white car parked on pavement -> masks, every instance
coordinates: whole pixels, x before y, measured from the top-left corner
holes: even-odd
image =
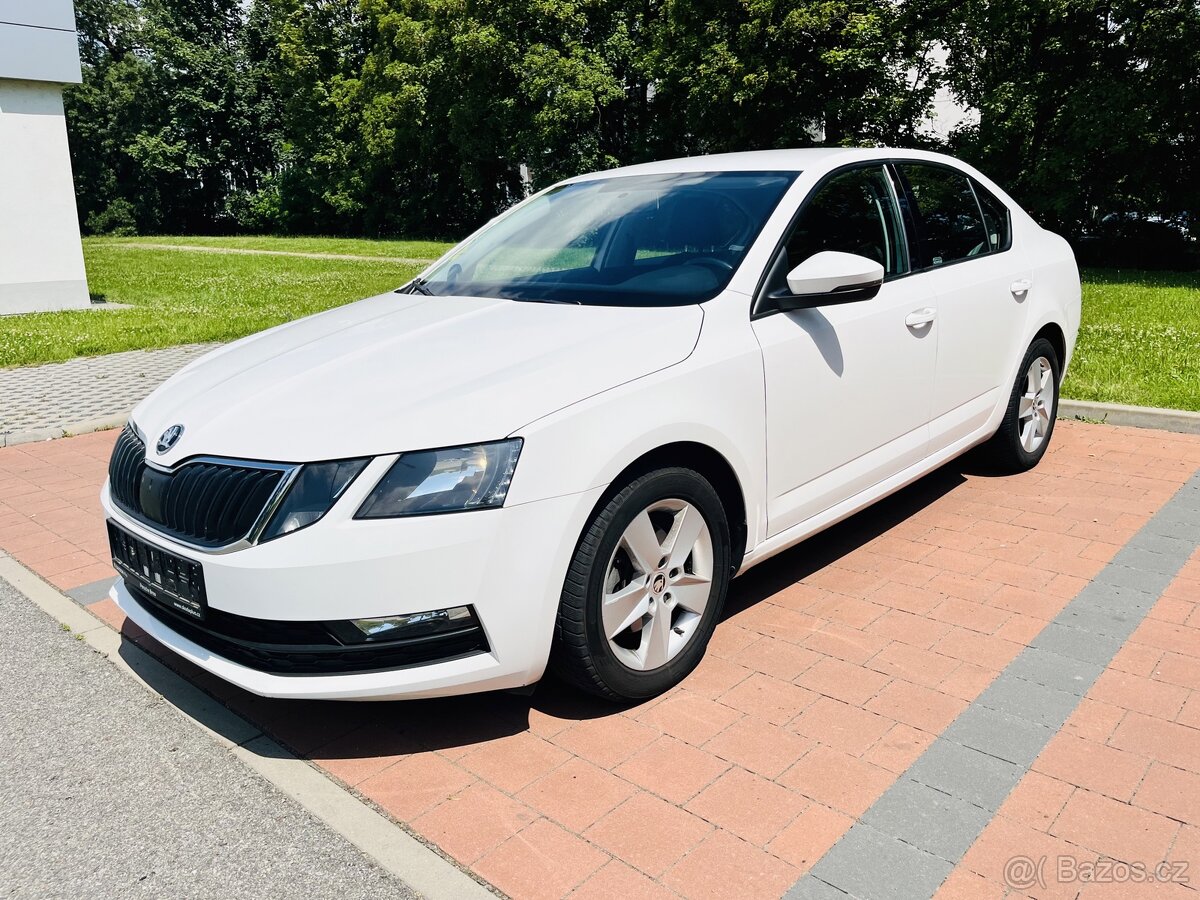
[[[138,406],[117,442],[102,497],[120,580],[112,596],[133,621],[182,657],[254,693],[278,697],[378,699],[431,696],[532,685],[550,667],[583,689],[614,699],[645,699],[678,683],[697,665],[719,621],[731,578],[984,442],[1011,472],[1037,465],[1052,435],[1059,385],[1080,328],[1080,282],[1067,242],[1037,226],[998,186],[967,165],[937,154],[901,150],[809,149],[679,159],[584,175],[553,186],[499,216],[400,290],[280,326],[224,347],[183,369]]]

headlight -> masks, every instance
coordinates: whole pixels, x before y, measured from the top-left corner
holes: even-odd
[[[311,525],[324,516],[354,479],[368,465],[369,459],[353,459],[325,463],[307,464],[303,466],[261,535],[259,541],[264,542]]]
[[[493,508],[503,505],[522,445],[521,438],[474,446],[413,452],[401,455],[358,510],[356,518],[383,518]]]

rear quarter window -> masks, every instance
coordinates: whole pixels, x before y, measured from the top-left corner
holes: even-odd
[[[1011,223],[1009,210],[982,185],[972,179],[971,183],[976,195],[984,220],[990,251],[1000,252],[1011,248]]]

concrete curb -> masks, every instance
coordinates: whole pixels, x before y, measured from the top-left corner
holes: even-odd
[[[1058,412],[1059,418],[1076,418],[1108,424],[1170,431],[1179,433],[1200,434],[1200,413],[1180,410],[1155,408],[1064,399],[1060,399]]]
[[[0,447],[4,447],[27,443],[38,442],[121,427],[128,421],[129,411],[113,415],[91,419],[54,428],[15,433],[0,433]]]
[[[149,691],[164,697],[181,713],[268,782],[359,849],[381,867],[430,900],[496,900],[494,893],[303,759],[295,756],[238,714],[230,710],[139,647],[123,640],[119,633],[0,550],[0,576],[53,619],[61,623]]]

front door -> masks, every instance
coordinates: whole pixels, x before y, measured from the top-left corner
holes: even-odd
[[[885,165],[874,164],[837,172],[816,187],[805,202],[771,271],[766,290],[784,287],[787,272],[818,251],[835,250],[867,256],[885,265],[885,283],[871,300],[790,312],[761,312],[752,323],[763,353],[766,389],[768,532],[771,536],[818,514],[920,461],[926,454],[937,351],[936,301],[920,277],[902,277],[911,271],[895,186]]]

